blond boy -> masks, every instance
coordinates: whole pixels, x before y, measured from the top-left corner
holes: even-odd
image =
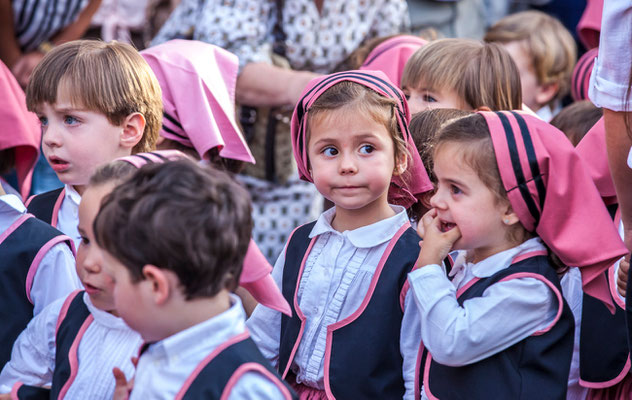
[[[26,95],[28,109],[36,113],[41,121],[43,138],[42,145],[45,157],[65,186],[60,189],[32,197],[27,203],[28,210],[39,218],[51,224],[72,238],[77,246],[81,239],[77,229],[77,211],[83,189],[96,167],[119,157],[153,149],[158,136],[162,115],[161,91],[153,72],[137,51],[131,46],[123,43],[80,40],[67,43],[57,47],[47,54],[33,72]]]
[[[520,73],[523,102],[543,119],[549,122],[561,107],[561,99],[570,91],[570,80],[576,60],[576,45],[574,39],[565,27],[555,18],[538,11],[526,11],[507,16],[499,21],[489,29],[485,36],[484,40],[490,42],[497,42],[503,44],[514,60]]]

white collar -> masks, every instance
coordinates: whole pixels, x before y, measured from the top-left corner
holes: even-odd
[[[123,319],[112,314],[106,311],[96,308],[91,301],[88,293],[83,293],[83,300],[91,314],[93,315],[95,322],[109,329],[116,330],[131,330],[125,323]]]
[[[77,208],[81,200],[81,195],[76,191],[72,185],[65,185],[65,196],[64,200],[69,199]]]
[[[321,214],[309,235],[310,238],[329,232],[336,235],[341,235],[348,239],[355,247],[362,248],[371,248],[391,240],[400,227],[405,224],[409,224],[409,220],[404,207],[394,205],[390,205],[391,209],[396,213],[394,216],[381,220],[372,224],[355,229],[350,231],[338,232],[330,225],[335,215],[335,206]]]
[[[535,251],[546,250],[546,248],[539,237],[535,237],[530,239],[515,247],[495,254],[477,263],[471,263],[466,261],[466,252],[463,251],[459,253],[454,266],[449,275],[454,276],[460,271],[464,269],[470,269],[473,275],[478,278],[487,278],[504,269],[509,267],[513,259],[519,255]]]
[[[0,214],[14,214],[19,215],[24,213],[27,211],[26,208],[19,197],[15,195],[11,194],[6,194],[1,196],[0,197]]]
[[[147,352],[152,358],[160,360],[161,359],[168,363],[174,363],[181,359],[188,357],[190,353],[210,352],[232,337],[247,330],[245,324],[246,316],[241,301],[236,295],[230,293],[230,299],[231,305],[229,309],[207,320],[150,345]]]

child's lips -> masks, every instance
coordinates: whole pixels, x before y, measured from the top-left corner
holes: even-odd
[[[101,291],[102,290],[93,285],[84,282],[84,284],[83,284],[86,291],[89,295],[95,294]]]
[[[442,232],[446,232],[456,227],[456,224],[451,222],[444,221],[440,221],[440,229]]]
[[[51,156],[48,160],[50,165],[55,172],[62,172],[69,168],[69,163],[66,161],[60,158],[55,156]]]

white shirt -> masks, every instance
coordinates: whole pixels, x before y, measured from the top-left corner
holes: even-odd
[[[65,185],[65,194],[59,209],[57,224],[56,228],[68,236],[73,240],[76,249],[78,249],[81,239],[78,229],[78,224],[79,220],[78,213],[78,209],[81,199],[81,197],[77,191],[70,185]]]
[[[85,332],[78,347],[78,374],[67,392],[66,399],[111,399],[114,391],[115,384],[112,372],[113,367],[119,367],[128,377],[132,376],[134,369],[130,358],[136,356],[142,341],[141,336],[126,326],[122,319],[94,307],[90,301],[89,296],[84,293],[83,299],[94,319]],[[5,393],[10,391],[13,384],[19,381],[27,385],[40,386],[50,386],[55,366],[56,348],[56,328],[59,315],[65,299],[59,299],[46,308],[30,322],[25,331],[20,334],[14,345],[10,362],[5,366],[0,374],[0,392]]]
[[[599,53],[594,65],[590,81],[589,96],[592,102],[597,106],[616,111],[625,111],[626,95],[630,74],[630,68],[632,64],[632,53],[630,45],[632,34],[632,5],[631,1],[613,0],[604,0],[599,49]]]
[[[347,317],[357,310],[367,294],[375,270],[389,242],[400,228],[409,222],[404,207],[391,206],[397,215],[351,231],[338,232],[330,225],[335,213],[335,207],[326,211],[319,217],[310,234],[310,238],[318,236],[306,261],[297,295],[299,306],[306,318],[304,333],[291,367],[298,382],[324,391],[324,361],[328,326]],[[413,398],[416,360],[420,344],[420,318],[412,296],[406,294],[400,339],[400,350],[404,361],[402,368],[406,390],[405,398]],[[281,322],[281,313],[258,305],[247,323],[253,338],[262,352],[274,365],[278,364]],[[281,289],[286,252],[282,252],[275,265],[272,276]]]
[[[155,343],[151,344],[140,357],[130,399],[173,399],[199,363],[219,346],[231,338],[246,331],[245,321],[246,317],[241,302],[237,296],[231,294],[231,305],[230,309],[208,320]],[[240,399],[284,399],[283,394],[275,384],[258,372],[247,372],[239,378],[228,398],[233,400]]]
[[[34,308],[33,312],[36,316],[42,309],[55,300],[62,297],[77,289],[82,287],[75,270],[75,259],[67,243],[58,243],[50,248],[41,260],[33,279],[30,295]],[[5,231],[27,211],[19,198],[14,195],[1,195],[0,200],[0,233]]]
[[[545,283],[535,278],[519,278],[497,283],[487,288],[482,296],[466,300],[461,307],[456,298],[456,291],[475,278],[486,278],[510,266],[512,259],[516,256],[528,252],[545,249],[539,238],[533,238],[514,248],[495,254],[476,264],[469,263],[464,260],[464,254],[460,254],[450,275],[455,277],[450,282],[439,265],[428,265],[411,272],[408,278],[421,314],[421,331],[423,343],[438,363],[451,366],[462,366],[474,363],[500,352],[525,339],[534,333],[547,327],[555,320],[559,305],[554,293]]]

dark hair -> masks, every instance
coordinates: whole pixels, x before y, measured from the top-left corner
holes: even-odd
[[[179,160],[163,164],[149,164],[142,167],[104,199],[94,223],[94,230],[97,243],[122,263],[129,270],[133,283],[144,279],[142,268],[148,264],[174,272],[177,276],[187,299],[215,296],[222,288],[232,290],[237,287],[253,226],[249,194],[225,172],[203,167],[189,160]]]
[[[562,131],[568,138],[575,147],[585,135],[597,122],[603,115],[603,110],[588,100],[583,100],[571,104],[563,108],[549,123]]]
[[[471,115],[457,119],[443,127],[438,135],[435,147],[435,152],[440,151],[441,146],[447,143],[456,143],[461,144],[460,150],[463,157],[463,161],[475,171],[481,180],[494,194],[499,202],[510,202],[502,181],[489,128],[485,119],[481,114],[475,113]],[[508,233],[510,240],[522,243],[535,235],[533,232],[528,232],[521,223]],[[548,251],[549,262],[560,276],[569,269],[549,247],[544,244]]]

